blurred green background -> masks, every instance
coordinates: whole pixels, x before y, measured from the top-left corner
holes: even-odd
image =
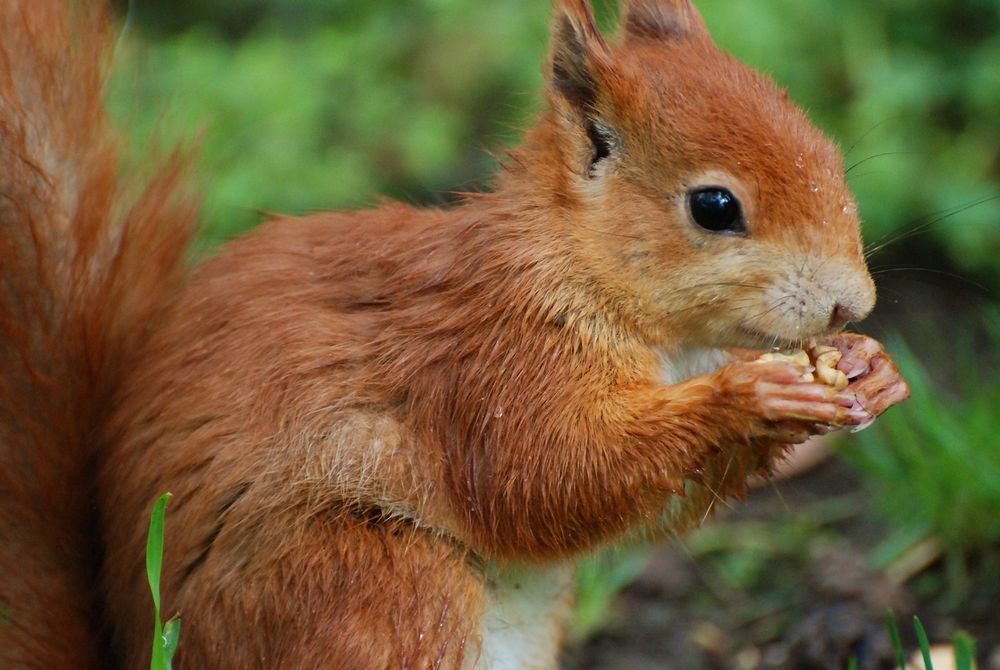
[[[210,238],[225,238],[256,223],[262,211],[303,212],[368,205],[381,195],[425,204],[448,201],[450,192],[483,188],[496,168],[490,153],[511,146],[539,108],[550,5],[546,0],[133,0],[129,35],[120,51],[112,107],[138,137],[137,151],[145,152],[153,127],[173,139],[201,138]],[[1000,284],[1000,200],[987,200],[1000,194],[1000,2],[996,0],[761,0],[756,3],[700,0],[699,5],[718,42],[741,58],[772,74],[846,150],[851,182],[859,197],[869,243],[893,239],[932,219],[962,210],[887,248],[872,264],[897,274],[899,265],[950,272],[996,289]],[[618,12],[615,0],[595,0],[601,23],[611,27]]]

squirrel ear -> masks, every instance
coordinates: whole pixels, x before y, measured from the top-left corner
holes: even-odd
[[[622,23],[626,40],[634,38],[655,39],[659,40],[674,39],[697,34],[707,36],[708,32],[702,18],[690,0],[624,0],[623,5],[623,16]]]
[[[598,96],[600,73],[610,61],[608,46],[597,26],[588,0],[558,0],[552,31],[551,64],[551,89],[561,95],[574,107],[583,112],[592,110]]]

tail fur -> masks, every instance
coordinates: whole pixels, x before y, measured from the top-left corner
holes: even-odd
[[[183,279],[185,257],[198,209],[185,182],[185,160],[172,158],[158,176],[142,186],[121,180],[116,137],[110,132],[102,101],[115,34],[104,3],[67,0],[3,0],[0,4],[0,666],[13,668],[114,667],[99,622],[101,617],[96,566],[100,551],[91,475],[99,455],[93,439],[122,371],[128,367],[157,312]]]

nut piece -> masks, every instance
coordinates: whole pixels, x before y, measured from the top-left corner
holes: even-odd
[[[807,351],[801,350],[782,352],[771,352],[758,357],[759,361],[780,361],[802,366],[808,370],[799,378],[801,382],[817,382],[830,386],[839,391],[847,387],[849,383],[847,375],[836,368],[842,357],[842,353],[837,348],[823,345],[814,345]]]
[[[764,354],[757,359],[760,361],[772,361],[785,362],[805,367],[807,370],[799,379],[800,382],[814,382],[815,378],[811,371],[813,365],[808,353],[802,350],[787,352],[773,352]]]
[[[819,382],[834,387],[837,391],[848,387],[849,381],[846,374],[836,368],[842,357],[842,353],[836,348],[822,345],[818,345],[811,348],[809,353],[814,361],[816,378]]]

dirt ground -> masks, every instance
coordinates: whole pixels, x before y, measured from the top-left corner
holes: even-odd
[[[563,670],[749,670],[778,668],[843,670],[853,655],[861,670],[895,668],[885,618],[888,609],[896,611],[907,649],[916,648],[909,623],[914,613],[920,617],[933,641],[947,641],[957,629],[965,629],[977,639],[980,669],[1000,670],[1000,584],[994,579],[969,584],[959,602],[944,587],[943,565],[932,565],[901,585],[870,567],[865,557],[887,534],[871,510],[872,502],[849,467],[832,458],[806,475],[755,491],[745,503],[735,503],[694,535],[661,545],[638,580],[619,595],[606,624],[587,640],[570,646]],[[976,570],[974,565],[969,574],[996,575],[994,570]]]

